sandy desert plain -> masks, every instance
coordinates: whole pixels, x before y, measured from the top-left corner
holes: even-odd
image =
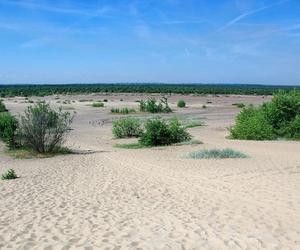
[[[173,249],[300,249],[300,142],[292,141],[243,141],[227,139],[228,130],[239,110],[232,103],[259,104],[271,98],[259,96],[214,96],[172,95],[169,101],[175,112],[164,116],[177,116],[183,119],[198,119],[204,122],[205,126],[188,129],[194,138],[201,140],[204,144],[137,149],[115,149],[114,144],[135,141],[135,139],[114,139],[112,135],[112,120],[123,116],[110,114],[111,107],[138,107],[136,100],[145,99],[150,95],[134,94],[95,94],[91,95],[52,96],[40,98],[48,102],[53,106],[77,111],[66,145],[78,153],[41,159],[15,159],[5,153],[4,144],[0,145],[0,174],[10,168],[15,169],[20,178],[8,181],[0,181],[0,249]],[[250,157],[245,159],[226,159],[214,160],[186,159],[185,154],[205,148],[230,148],[246,153]],[[22,112],[28,104],[23,97],[4,98],[6,107],[14,114]],[[90,102],[78,102],[82,99],[97,100],[109,99],[104,108],[96,108],[89,106]],[[176,102],[180,99],[187,101],[187,108],[177,109]],[[132,115],[145,118],[153,115],[136,113]],[[62,104],[66,100],[71,100],[70,104]],[[29,98],[35,101],[39,98]],[[201,108],[205,104],[207,109]]]

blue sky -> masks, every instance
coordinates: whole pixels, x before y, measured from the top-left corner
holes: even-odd
[[[170,82],[185,83],[189,82],[210,83],[283,84],[300,85],[300,0],[145,0],[93,0],[0,0],[0,84],[15,83],[59,83],[100,82]]]

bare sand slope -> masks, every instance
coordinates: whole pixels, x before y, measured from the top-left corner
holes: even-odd
[[[76,109],[78,113],[68,144],[74,148],[84,150],[94,150],[94,153],[62,156],[46,159],[17,160],[9,157],[3,153],[2,147],[0,155],[0,172],[13,167],[22,178],[11,181],[0,181],[0,249],[300,249],[300,142],[277,141],[273,142],[234,141],[225,139],[227,126],[232,122],[236,109],[225,105],[199,112],[205,119],[207,126],[189,130],[195,137],[203,141],[204,145],[178,146],[137,150],[124,150],[111,147],[118,141],[112,139],[110,122],[98,123],[95,118],[99,111],[77,104]],[[186,153],[204,148],[224,148],[229,147],[247,153],[250,157],[246,159],[228,160],[194,160],[185,158]],[[108,120],[108,110],[102,110],[99,114],[100,120]],[[198,109],[188,108],[184,112],[196,114]],[[11,102],[11,108],[18,112],[20,107]],[[133,99],[127,103],[134,105]]]

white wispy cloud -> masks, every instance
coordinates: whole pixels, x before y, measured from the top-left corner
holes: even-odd
[[[107,13],[111,10],[111,8],[107,6],[85,8],[81,8],[73,6],[60,6],[52,4],[45,2],[32,1],[24,0],[20,1],[12,0],[0,0],[0,5],[9,5],[17,7],[22,8],[33,10],[52,12],[59,13],[74,15],[79,15],[84,16],[95,17],[103,15]]]
[[[266,10],[271,8],[285,3],[291,0],[282,0],[277,2],[276,2],[272,4],[268,5],[255,9],[254,10],[243,13],[235,18],[231,20],[224,25],[220,27],[217,31],[221,31],[230,27],[236,23],[242,20],[247,17],[251,16],[255,14]]]

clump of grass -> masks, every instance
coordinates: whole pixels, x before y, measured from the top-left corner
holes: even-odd
[[[245,106],[245,104],[243,103],[233,103],[232,106],[235,106],[239,108],[244,108]]]
[[[192,139],[187,141],[186,141],[175,144],[175,146],[190,145],[197,145],[202,144],[204,143],[197,139]]]
[[[208,107],[205,105],[203,105],[202,108],[205,109]]]
[[[9,180],[18,178],[14,170],[13,169],[9,169],[8,171],[4,173],[1,177],[2,180]]]
[[[108,102],[108,100],[106,99],[104,99],[103,102]]]
[[[188,154],[188,157],[194,159],[219,159],[238,158],[247,158],[248,156],[242,152],[236,151],[232,149],[226,148],[228,149],[214,149],[208,150],[206,149],[194,152]]]
[[[125,107],[125,108],[120,109],[118,108],[113,108],[111,109],[111,113],[118,114],[127,114],[136,112],[136,110],[134,109]]]
[[[92,102],[92,107],[104,107],[104,103],[100,102],[94,102],[93,104]]]

